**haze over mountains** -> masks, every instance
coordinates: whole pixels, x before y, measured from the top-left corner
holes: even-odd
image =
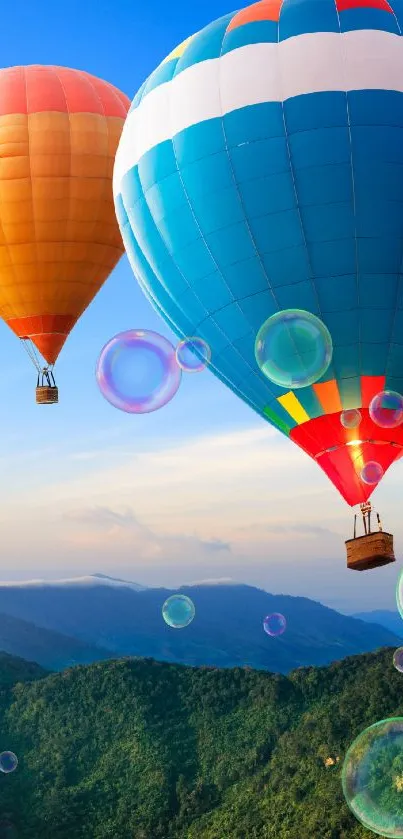
[[[88,587],[103,585],[114,586],[124,586],[132,589],[136,591],[141,591],[146,590],[146,587],[137,583],[120,579],[121,578],[113,578],[107,575],[99,573],[80,577],[54,580],[35,579],[23,581],[5,581],[0,582],[0,587],[11,588],[30,588],[34,587],[39,588],[65,588]]]
[[[221,667],[248,666],[285,674],[300,666],[323,665],[350,655],[366,652],[385,646],[399,646],[401,642],[397,634],[384,627],[346,616],[306,598],[270,594],[254,587],[225,581],[201,583],[180,588],[195,602],[196,618],[186,630],[174,630],[164,623],[161,613],[163,602],[173,592],[166,589],[147,588],[100,574],[71,580],[0,584],[0,649],[37,662],[48,669],[60,670],[73,664],[125,656],[151,657],[162,661]],[[262,630],[263,617],[271,612],[281,612],[287,618],[287,630],[280,638],[269,638]]]

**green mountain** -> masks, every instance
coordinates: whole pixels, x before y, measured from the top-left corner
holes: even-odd
[[[34,662],[26,661],[22,658],[17,657],[4,652],[0,652],[0,691],[19,682],[26,682],[41,678],[48,675],[47,671]]]
[[[342,760],[351,741],[367,726],[387,716],[403,715],[402,676],[392,666],[392,648],[336,662],[326,668],[297,669],[287,677],[243,668],[232,669],[196,668],[136,659],[104,662],[75,668],[3,690],[0,706],[0,746],[15,751],[21,761],[15,774],[0,777],[0,824],[13,825],[19,839],[205,839],[374,839],[353,818],[344,802],[340,781]],[[326,757],[341,760],[327,768]]]

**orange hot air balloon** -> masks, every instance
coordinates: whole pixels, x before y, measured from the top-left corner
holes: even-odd
[[[58,402],[58,393],[53,376],[53,366],[68,335],[118,261],[124,250],[115,214],[112,193],[112,174],[115,154],[130,103],[128,98],[114,86],[83,71],[60,67],[35,65],[26,67],[13,67],[0,70],[0,316],[24,343],[38,371],[37,402],[45,404]],[[41,363],[36,350],[41,354],[46,363]]]

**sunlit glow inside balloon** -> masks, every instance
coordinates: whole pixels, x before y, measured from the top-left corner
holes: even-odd
[[[351,745],[345,757],[342,773],[342,783],[344,795],[349,808],[364,827],[381,836],[399,839],[403,836],[403,717],[385,719],[364,730]]]
[[[373,398],[369,406],[369,413],[372,420],[376,425],[382,428],[397,428],[403,421],[403,398],[399,393],[392,391],[382,391]]]
[[[162,614],[165,621],[170,627],[177,629],[183,628],[189,625],[193,620],[195,616],[195,607],[192,600],[188,596],[176,594],[168,598],[163,605]]]
[[[280,613],[273,613],[266,616],[263,622],[263,626],[264,630],[269,636],[274,637],[278,636],[284,633],[287,625],[285,617]]]
[[[0,773],[8,774],[16,770],[18,763],[18,758],[13,752],[9,751],[5,751],[0,754]]]
[[[393,657],[393,664],[396,670],[397,670],[401,673],[403,673],[403,647],[400,647],[395,650]]]
[[[171,400],[178,390],[181,380],[181,370],[177,363],[174,348],[167,339],[155,332],[144,330],[129,330],[115,336],[103,348],[97,364],[96,375],[97,382],[102,394],[108,402],[120,410],[130,413],[140,414],[153,412],[161,408]]]
[[[301,388],[312,384],[320,379],[329,367],[332,357],[332,339],[327,328],[319,318],[309,312],[300,310],[285,310],[277,313],[266,320],[258,332],[255,343],[255,355],[257,363],[263,374],[274,383],[285,388]]]
[[[211,351],[209,346],[203,339],[196,337],[191,337],[183,340],[179,343],[176,349],[176,355],[177,363],[184,372],[199,372],[203,371],[211,360]]]
[[[360,474],[361,479],[365,484],[369,485],[373,485],[378,484],[382,477],[383,477],[384,471],[381,465],[374,461],[368,461],[363,467]]]
[[[342,426],[347,429],[353,429],[359,426],[361,419],[361,412],[357,409],[348,409],[341,412],[340,421]]]

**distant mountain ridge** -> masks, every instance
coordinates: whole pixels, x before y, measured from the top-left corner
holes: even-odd
[[[373,611],[357,613],[351,616],[369,623],[374,623],[384,627],[395,634],[403,641],[403,621],[398,611],[378,610],[373,610]]]
[[[15,656],[40,665],[48,670],[61,670],[77,664],[88,664],[93,662],[110,658],[110,652],[103,650],[99,647],[38,626],[7,614],[0,614],[0,649],[10,656]]]
[[[181,587],[180,591],[192,598],[196,609],[196,619],[184,630],[174,630],[164,623],[161,613],[162,605],[172,590],[154,588],[137,590],[129,585],[106,584],[104,579],[93,576],[91,585],[20,585],[0,585],[0,617],[7,615],[34,625],[39,630],[57,634],[59,638],[42,640],[37,649],[44,645],[47,657],[38,657],[31,645],[26,652],[22,643],[15,644],[14,631],[11,627],[8,642],[4,634],[0,647],[54,669],[61,669],[71,663],[123,656],[145,657],[197,666],[203,665],[221,667],[247,666],[285,674],[298,667],[327,664],[351,655],[370,651],[385,646],[400,646],[400,638],[386,628],[348,617],[306,598],[270,594],[254,587],[234,583],[208,584]],[[287,630],[280,638],[269,638],[262,629],[263,618],[270,612],[282,612],[287,619]],[[21,636],[21,626],[15,630]]]

